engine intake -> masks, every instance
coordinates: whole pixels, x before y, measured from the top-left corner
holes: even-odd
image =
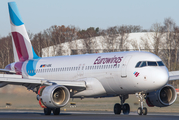
[[[68,102],[70,98],[70,94],[68,89],[64,86],[58,85],[51,85],[53,86],[48,86],[42,89],[41,89],[39,93],[42,93],[38,95],[40,95],[40,99],[45,106],[49,108],[57,108],[65,106]]]
[[[176,91],[174,87],[168,84],[169,85],[166,85],[160,89],[156,91],[148,93],[146,97],[146,103],[147,103],[149,107],[155,106],[160,107],[164,107],[172,105],[175,101],[177,97],[177,95]]]

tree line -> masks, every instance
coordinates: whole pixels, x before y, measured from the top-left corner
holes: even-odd
[[[129,25],[113,26],[106,29],[100,29],[99,27],[95,28],[94,27],[90,27],[84,30],[74,26],[63,26],[65,25],[59,26],[55,25],[38,33],[33,34],[28,30],[29,37],[32,43],[34,49],[38,56],[42,57],[42,49],[51,46],[55,48],[58,53],[54,55],[62,55],[61,44],[65,43],[74,43],[68,45],[69,48],[73,48],[74,45],[78,46],[74,42],[78,39],[83,39],[83,43],[85,47],[80,53],[76,50],[70,49],[73,51],[72,54],[79,54],[92,53],[97,52],[93,49],[95,45],[94,38],[100,36],[106,41],[101,42],[106,45],[104,52],[125,51],[129,51],[129,44],[133,46],[134,50],[137,50],[139,47],[136,41],[132,41],[128,39],[130,33],[148,32],[152,32],[152,36],[141,38],[141,46],[142,50],[146,50],[151,52],[157,55],[162,59],[169,70],[179,70],[178,60],[179,46],[179,26],[177,26],[173,19],[169,18],[165,18],[163,23],[154,23],[149,30],[144,29],[139,25]],[[0,68],[4,68],[8,64],[13,62],[14,60],[11,36],[9,33],[7,36],[0,38]],[[149,43],[151,39],[155,40],[151,43]],[[151,48],[152,45],[152,50]]]

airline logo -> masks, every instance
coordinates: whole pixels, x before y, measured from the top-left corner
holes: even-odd
[[[100,56],[95,60],[94,64],[106,64],[115,63],[115,67],[116,66],[118,62],[119,64],[121,62],[123,57],[117,57],[115,56],[111,58],[101,58],[101,56]]]
[[[49,67],[51,67],[51,64],[44,64],[40,65],[40,68]]]
[[[140,73],[139,73],[135,71],[133,74],[134,74],[134,76],[138,77]]]

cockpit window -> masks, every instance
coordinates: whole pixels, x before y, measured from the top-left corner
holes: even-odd
[[[158,62],[152,61],[139,61],[136,65],[135,67],[138,68],[139,67],[152,66],[165,66],[162,61],[156,61]]]
[[[137,63],[135,67],[139,67],[141,63],[141,61]]]
[[[156,62],[158,63],[158,66],[164,66],[163,62],[161,61]]]
[[[144,67],[147,66],[146,61],[143,61],[141,65],[140,66],[140,67]]]
[[[147,64],[148,62],[148,66],[157,66],[157,63],[155,62],[148,61]]]

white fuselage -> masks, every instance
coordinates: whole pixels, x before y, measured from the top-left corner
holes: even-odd
[[[165,85],[168,81],[168,69],[164,66],[148,66],[136,68],[136,64],[140,61],[162,61],[159,57],[151,53],[145,52],[115,52],[113,53],[105,53],[93,54],[79,55],[65,56],[53,57],[41,58],[37,60],[26,61],[23,65],[22,70],[22,74],[24,78],[33,77],[43,78],[45,79],[57,81],[60,80],[78,81],[82,80],[87,82],[87,86],[86,90],[87,92],[82,91],[81,93],[76,94],[76,96],[92,96],[90,97],[99,96],[114,96],[124,94],[134,94],[137,92],[142,92],[144,93],[156,90],[160,88]],[[90,89],[90,91],[87,90]]]

